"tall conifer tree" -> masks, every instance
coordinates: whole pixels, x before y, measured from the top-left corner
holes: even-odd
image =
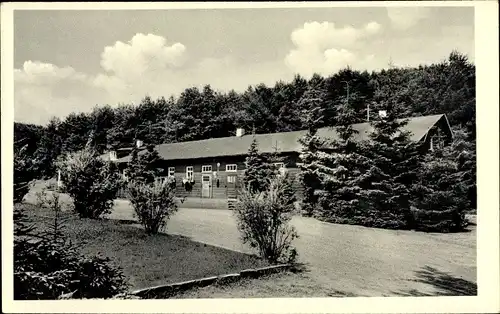
[[[397,113],[389,103],[386,107],[387,116],[370,121],[374,130],[370,135],[370,139],[364,143],[364,154],[374,162],[367,173],[360,178],[360,183],[363,188],[360,195],[368,200],[367,204],[370,208],[368,214],[369,219],[366,219],[365,224],[369,226],[388,228],[411,228],[412,215],[410,209],[410,203],[412,182],[416,179],[420,156],[417,144],[410,139],[411,133],[402,129],[407,124],[407,120],[396,119]]]
[[[319,154],[324,144],[324,140],[317,135],[318,127],[323,121],[323,110],[320,106],[312,108],[310,110],[303,110],[304,124],[308,128],[307,133],[298,141],[302,146],[302,151],[299,156],[299,161],[297,164],[300,170],[299,179],[303,188],[302,195],[303,212],[307,215],[313,215],[317,209],[318,203],[318,193],[322,188],[322,184],[319,169],[321,166],[319,158]]]
[[[261,192],[266,191],[269,186],[271,180],[273,175],[273,167],[269,162],[267,157],[262,154],[258,152],[258,141],[254,138],[249,149],[245,162],[246,167],[244,172],[243,181],[245,188],[252,192]]]
[[[361,145],[357,138],[358,132],[352,125],[357,121],[356,112],[347,102],[337,107],[337,125],[335,128],[338,137],[332,140],[327,143],[328,151],[321,154],[322,158],[322,168],[323,194],[320,201],[322,210],[321,216],[328,221],[344,223],[359,223],[363,216],[366,210],[366,203],[360,195],[359,177],[369,168],[370,160],[361,154]]]

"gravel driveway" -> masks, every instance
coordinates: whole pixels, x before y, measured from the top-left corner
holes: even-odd
[[[293,242],[299,253],[299,261],[307,264],[310,276],[328,288],[364,296],[416,295],[430,293],[452,293],[454,289],[459,291],[455,283],[475,285],[476,279],[476,235],[475,226],[468,232],[452,234],[437,234],[407,231],[397,231],[324,223],[312,218],[294,217],[292,224],[296,227],[300,237]],[[229,210],[195,209],[182,208],[170,219],[166,233],[177,234],[189,237],[196,241],[244,252],[252,252],[249,248],[241,244],[233,213]],[[127,201],[116,201],[115,209],[110,218],[121,219],[131,219],[132,211]],[[453,286],[446,292],[445,285]],[[426,272],[425,278],[422,278],[422,271]]]
[[[469,232],[450,234],[427,233],[408,231],[398,231],[325,223],[312,218],[294,217],[292,224],[296,227],[300,237],[294,242],[299,254],[299,261],[307,265],[308,275],[326,288],[360,296],[422,295],[427,294],[455,295],[476,289],[476,227],[472,226]],[[169,221],[166,232],[189,237],[196,241],[248,253],[252,252],[250,248],[241,244],[233,212],[225,210],[181,208]],[[132,209],[128,201],[117,200],[110,218],[129,220],[133,218]],[[35,202],[34,189],[25,199],[30,202]],[[61,195],[61,201],[70,201],[67,195]]]

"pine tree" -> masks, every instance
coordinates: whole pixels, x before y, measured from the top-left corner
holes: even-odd
[[[158,162],[160,159],[158,152],[155,150],[154,145],[148,145],[145,152],[139,155],[139,149],[136,147],[133,148],[131,155],[131,161],[129,164],[128,169],[129,177],[133,180],[148,183],[154,182],[156,178],[160,175],[160,170],[156,167],[158,167]]]
[[[411,141],[409,132],[401,129],[407,124],[407,120],[396,120],[397,112],[388,104],[387,109],[387,117],[372,120],[371,124],[374,130],[370,135],[370,139],[363,144],[364,155],[371,159],[373,163],[367,173],[360,178],[359,183],[362,188],[361,197],[367,200],[366,205],[370,208],[367,214],[370,218],[365,220],[366,225],[377,227],[398,229],[403,228],[410,228],[412,223],[412,216],[410,208],[412,181],[416,179],[420,158],[418,144]]]
[[[258,148],[258,143],[255,137],[249,148],[245,163],[246,168],[244,172],[243,179],[243,183],[246,189],[252,192],[262,192],[267,190],[269,186],[271,180],[273,176],[273,168],[269,161],[267,157],[259,153]]]
[[[318,191],[322,189],[322,184],[319,172],[320,163],[319,160],[319,153],[324,145],[324,139],[322,139],[317,135],[318,127],[323,122],[323,109],[320,107],[315,107],[308,111],[304,111],[304,124],[308,128],[307,133],[298,141],[302,146],[302,150],[299,156],[299,161],[297,164],[300,170],[299,177],[303,189],[302,194],[302,208],[305,215],[313,215],[317,208],[318,204]]]
[[[467,224],[465,213],[470,207],[470,202],[467,196],[468,188],[467,181],[461,180],[462,174],[459,168],[459,162],[455,157],[453,147],[447,147],[441,150],[437,150],[425,156],[425,158],[420,168],[418,180],[414,184],[413,192],[414,220],[414,229],[425,231],[451,232],[462,231]]]
[[[139,150],[136,145],[134,145],[130,153],[131,159],[127,166],[127,173],[129,178],[134,179],[136,178],[137,174],[139,174],[143,171],[140,168],[139,159],[139,155],[138,157]]]
[[[295,177],[290,176],[286,170],[287,158],[280,154],[278,144],[275,144],[273,152],[267,156],[268,163],[270,164],[271,170],[271,179],[280,179],[280,184],[282,184],[282,189],[278,190],[282,195],[283,199],[288,201],[287,205],[292,204],[297,200],[296,192],[293,185]],[[282,169],[277,166],[279,164],[284,164]]]
[[[320,172],[323,184],[323,192],[320,200],[321,206],[321,217],[329,221],[343,223],[360,223],[366,209],[366,203],[360,195],[359,177],[369,168],[370,160],[364,156],[362,154],[360,145],[356,138],[358,131],[353,128],[353,123],[357,120],[356,116],[356,112],[348,103],[337,106],[337,112],[338,126],[335,127],[338,137],[332,140],[327,143],[328,150],[319,155],[322,156]]]
[[[54,162],[58,157],[61,153],[63,138],[60,128],[61,122],[58,118],[52,118],[42,132],[41,137],[36,150],[35,154],[35,158],[37,162],[40,166],[41,175],[44,177],[49,178],[54,176],[56,172]]]
[[[307,89],[298,101],[296,105],[296,111],[303,116],[302,126],[312,131],[324,126],[328,119],[325,116],[327,104],[326,103],[326,91],[323,79],[316,75],[310,80],[310,81]]]
[[[452,158],[457,162],[457,168],[459,172],[459,181],[464,184],[466,188],[469,205],[472,212],[476,212],[477,202],[477,195],[476,176],[477,172],[476,149],[476,144],[475,135],[473,139],[467,132],[466,129],[460,128],[453,129],[454,139],[449,149],[446,149],[446,154],[451,154]]]
[[[141,162],[144,163],[144,171],[143,176],[147,182],[154,182],[155,178],[160,175],[160,171],[158,167],[158,162],[160,159],[158,151],[154,147],[153,145],[148,145],[145,154],[141,156]]]
[[[64,233],[66,227],[66,223],[68,220],[68,216],[64,217],[62,214],[62,204],[60,200],[60,194],[57,192],[47,193],[46,189],[41,189],[43,190],[37,193],[37,205],[40,207],[45,207],[51,210],[54,214],[53,219],[45,231],[39,233],[39,236],[50,243],[54,245],[61,245],[63,249],[68,243]]]

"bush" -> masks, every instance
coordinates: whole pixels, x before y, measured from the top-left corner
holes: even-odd
[[[40,197],[42,204],[53,209],[54,219],[46,232],[35,232],[36,226],[30,223],[20,205],[15,208],[14,221],[15,230],[14,239],[14,298],[20,300],[46,300],[62,298],[110,298],[127,290],[127,285],[121,269],[114,266],[109,259],[97,256],[91,257],[85,257],[78,254],[74,246],[67,242],[63,234],[64,226],[64,221],[60,215],[61,208],[58,193],[53,193],[50,198]]]
[[[96,219],[100,217],[104,214],[110,213],[113,202],[122,183],[120,175],[112,163],[102,160],[94,149],[87,147],[81,151],[65,155],[58,163],[61,173],[61,178],[64,184],[66,192],[72,197],[74,205],[74,210],[78,213],[81,218],[89,218]]]
[[[84,258],[78,262],[79,283],[77,293],[75,293],[74,297],[97,298],[110,298],[120,293],[125,292],[127,287],[124,275],[121,269],[116,267],[112,262],[110,258],[98,256],[93,256]]]
[[[109,298],[128,289],[122,271],[111,264],[109,259],[97,256],[91,258],[79,256],[74,249],[67,245],[52,243],[47,240],[39,240],[35,242],[26,241],[21,245],[15,245],[14,251],[15,255],[14,280],[14,293],[15,299],[28,300],[43,300],[60,298],[64,294],[71,294],[71,298]]]
[[[243,189],[235,206],[235,212],[238,222],[238,228],[241,233],[243,243],[247,243],[253,248],[257,249],[261,257],[267,259],[270,263],[287,262],[294,262],[297,256],[296,250],[291,246],[291,242],[298,237],[295,228],[288,225],[294,212],[295,208],[293,196],[288,193],[287,179],[283,177],[277,177],[271,181],[270,185],[267,191],[261,192],[254,192],[247,189]]]
[[[128,188],[129,192],[129,199],[140,222],[144,227],[147,234],[156,234],[165,227],[167,220],[179,209],[175,201],[175,189],[168,179],[162,182],[156,181],[152,183],[146,183],[138,181],[131,181]]]

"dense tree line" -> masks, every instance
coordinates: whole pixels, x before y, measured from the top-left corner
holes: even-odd
[[[54,118],[44,127],[15,123],[15,139],[29,142],[27,150],[37,158],[45,175],[54,175],[53,161],[60,153],[80,150],[85,146],[92,131],[97,150],[101,153],[107,149],[132,146],[135,139],[142,139],[145,143],[154,144],[231,136],[237,127],[244,127],[248,132],[267,133],[308,129],[305,114],[315,108],[320,108],[323,117],[316,127],[337,125],[344,117],[338,114],[338,106],[348,102],[353,109],[352,122],[366,121],[367,105],[371,104],[370,111],[375,115],[384,103],[393,103],[398,116],[403,117],[446,113],[452,125],[463,127],[469,140],[475,140],[475,65],[468,61],[467,57],[457,52],[452,52],[446,60],[435,64],[409,68],[391,68],[375,72],[358,71],[347,68],[326,77],[315,75],[308,80],[298,75],[289,82],[278,81],[273,87],[259,84],[239,93],[234,91],[224,92],[215,91],[208,85],[200,89],[194,87],[188,88],[177,97],[153,99],[146,96],[137,106],[124,104],[114,107],[109,105],[97,106],[89,113],[73,113],[63,119]]]

